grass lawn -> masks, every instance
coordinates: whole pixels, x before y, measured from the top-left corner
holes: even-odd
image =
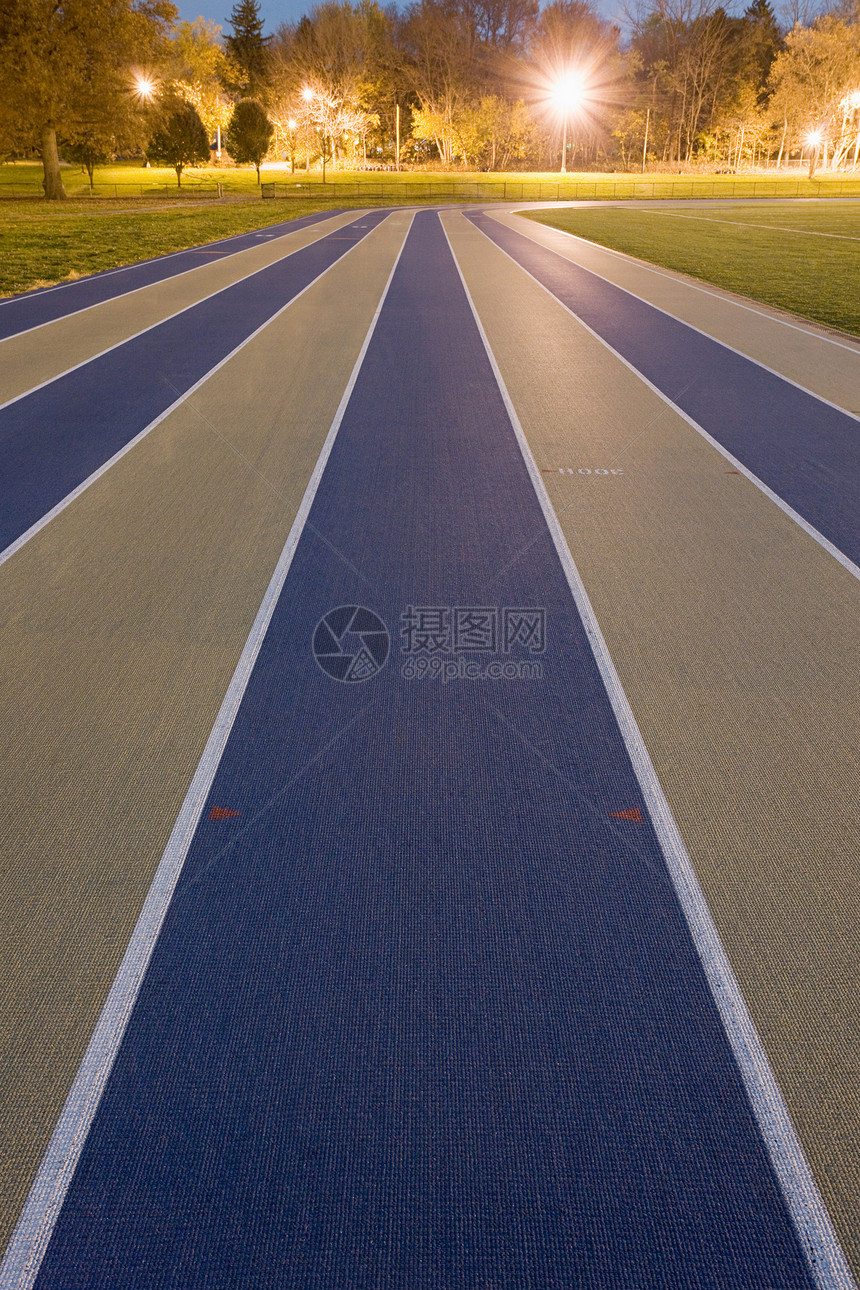
[[[820,174],[811,182],[802,171],[750,175],[606,174],[597,173],[443,172],[345,172],[328,170],[325,187],[359,195],[368,190],[394,195],[402,191],[417,195],[433,188],[441,195],[522,200],[731,197],[812,196],[860,196],[860,174]],[[177,190],[175,173],[169,168],[144,168],[138,163],[97,167],[94,178],[96,197],[129,198],[193,195],[216,197],[218,183],[225,195],[259,196],[254,167],[192,167],[183,172],[181,190]],[[0,195],[41,197],[41,165],[22,162],[0,165]],[[288,166],[263,170],[263,182],[277,182],[279,194],[294,194],[297,185],[311,188],[313,197],[320,194],[322,176],[320,171],[290,173]],[[69,195],[90,200],[87,176],[79,167],[63,167],[64,184]]]
[[[263,182],[275,183],[279,200],[262,201],[253,168],[194,167],[184,172],[180,191],[173,170],[125,164],[96,168],[94,197],[89,195],[87,176],[77,167],[64,167],[63,176],[71,201],[46,204],[41,197],[41,168],[37,163],[0,164],[0,295],[7,295],[181,249],[333,207],[480,199],[535,200],[648,197],[777,196],[796,192],[834,194],[847,190],[860,197],[860,177],[826,177],[812,184],[801,174],[774,177],[581,174],[557,175],[392,172],[355,174],[329,171],[325,187],[320,172],[263,171]],[[747,294],[748,284],[732,287]],[[219,183],[224,198],[216,198]]]
[[[337,203],[306,199],[289,204],[255,200],[232,203],[160,203],[156,209],[103,208],[95,212],[74,201],[64,204],[60,213],[22,201],[0,205],[0,297],[194,246],[322,210]]]
[[[705,281],[855,335],[860,335],[860,202],[768,203],[681,209],[661,207],[567,209],[559,211],[525,212],[530,218],[659,265],[691,275]]]

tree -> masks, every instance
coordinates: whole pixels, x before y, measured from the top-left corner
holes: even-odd
[[[241,164],[254,164],[256,168],[258,185],[260,181],[260,165],[268,150],[274,133],[274,128],[261,105],[254,99],[244,99],[237,102],[227,129],[226,142],[228,151],[235,161]]]
[[[643,79],[651,85],[649,100],[655,135],[663,138],[663,160],[671,164],[677,161],[691,161],[713,125],[714,116],[727,97],[736,57],[737,34],[740,20],[730,19],[722,7],[712,8],[712,0],[656,0],[654,7],[639,23],[633,39],[633,46],[641,65]]]
[[[230,116],[231,102],[226,88],[241,81],[242,73],[236,62],[223,48],[220,42],[221,27],[203,18],[199,18],[193,23],[181,22],[176,25],[169,46],[169,58],[165,70],[165,77],[173,95],[190,103],[196,108],[211,138],[218,127],[225,129]]]
[[[389,135],[394,131],[396,104],[406,89],[399,53],[394,42],[395,23],[392,11],[384,11],[375,0],[324,0],[293,26],[285,24],[278,31],[269,50],[270,86],[265,108],[277,127],[279,140],[293,148],[296,128],[308,118],[307,100],[302,92],[310,88],[317,98],[333,100],[349,117],[351,122],[336,120],[332,132],[328,128],[333,122],[315,122],[330,135],[335,149],[347,150],[342,137],[347,130],[363,139],[373,130],[384,147],[390,142],[380,126],[384,119]],[[297,123],[292,131],[287,127],[290,119]]]
[[[809,147],[811,178],[817,163],[819,150],[823,147],[826,168],[828,147],[833,146],[836,163],[845,162],[853,149],[858,129],[855,94],[860,86],[860,22],[843,20],[832,14],[824,14],[808,29],[798,25],[786,37],[784,50],[777,55],[771,69],[769,84],[772,91],[771,111],[775,119],[784,119],[790,131]]]
[[[401,32],[410,86],[420,105],[421,115],[414,119],[413,136],[433,139],[443,163],[451,165],[456,154],[455,117],[479,94],[480,78],[475,33],[467,15],[455,5],[438,0],[416,0],[406,12]]]
[[[241,70],[241,78],[236,88],[249,97],[263,94],[268,83],[268,47],[271,37],[264,36],[257,0],[237,0],[229,19],[233,34],[225,38],[229,53]]]
[[[63,153],[67,160],[75,161],[85,168],[87,173],[91,192],[94,186],[94,169],[96,164],[103,164],[109,161],[113,154],[113,150],[102,143],[94,136],[80,137],[72,141],[63,141],[62,145]]]
[[[53,200],[65,198],[59,163],[58,134],[71,139],[86,128],[103,135],[115,118],[127,115],[132,107],[132,68],[135,63],[145,66],[158,59],[170,24],[176,17],[176,7],[167,0],[18,0],[4,0],[0,7],[0,48],[5,66],[15,73],[5,76],[0,102],[0,132],[21,147],[36,147],[42,156],[45,196]]]
[[[766,86],[773,62],[783,46],[782,36],[773,10],[768,0],[753,0],[743,15],[740,40],[740,53],[743,69],[751,79],[755,80],[760,102],[766,97]]]
[[[535,133],[535,122],[526,104],[521,100],[511,104],[498,95],[485,95],[458,112],[454,122],[454,130],[456,151],[468,166],[494,171],[506,169],[512,160],[524,158]]]
[[[147,150],[148,158],[158,163],[171,165],[176,170],[178,187],[181,187],[181,172],[186,165],[208,161],[210,153],[208,135],[199,115],[193,105],[182,102],[176,102],[165,109],[165,113],[153,134]]]
[[[609,142],[609,119],[612,105],[628,97],[622,83],[627,74],[619,43],[620,31],[596,12],[589,0],[550,0],[542,9],[531,30],[526,50],[527,60],[520,75],[524,95],[543,120],[542,131],[533,137],[541,157],[545,147],[549,155],[562,147],[566,134],[571,144],[571,157],[579,147],[585,158],[595,158],[601,141]],[[561,112],[558,99],[557,87],[572,74],[583,82],[582,100],[573,111]]]

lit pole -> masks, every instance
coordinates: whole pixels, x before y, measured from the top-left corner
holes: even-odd
[[[819,128],[809,131],[806,137],[806,142],[810,150],[810,162],[808,176],[810,180],[814,177],[816,167],[819,155],[819,151],[823,135],[823,131]]]
[[[576,73],[567,73],[555,86],[553,96],[557,106],[562,113],[563,121],[563,140],[560,173],[567,173],[566,157],[568,118],[581,103],[583,96],[583,85],[581,76]]]
[[[323,123],[319,129],[321,144],[322,166],[322,183],[326,182],[325,129]],[[305,86],[302,90],[302,97],[308,105],[308,112],[310,115],[311,105],[318,96],[317,92],[309,86]]]
[[[134,92],[140,100],[146,103],[150,102],[156,91],[156,85],[153,79],[145,73],[141,73],[134,76]],[[150,164],[148,158],[144,155],[144,168],[149,168]]]
[[[295,130],[297,126],[297,122],[293,117],[288,120],[288,127],[290,143],[291,174],[295,174]]]

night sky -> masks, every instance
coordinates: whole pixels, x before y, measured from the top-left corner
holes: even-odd
[[[260,0],[260,11],[264,24],[264,31],[268,34],[274,32],[281,23],[297,21],[314,6],[317,0]],[[180,18],[191,22],[201,14],[227,30],[234,0],[175,0],[178,4]],[[598,0],[597,9],[604,15],[621,23],[622,0]],[[383,5],[388,1],[380,0]]]

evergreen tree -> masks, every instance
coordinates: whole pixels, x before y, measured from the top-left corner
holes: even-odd
[[[754,80],[760,102],[766,97],[766,85],[774,59],[783,47],[783,41],[777,21],[769,0],[753,0],[744,13],[742,23],[741,49],[743,69],[749,79]]]
[[[258,0],[237,0],[229,19],[233,34],[224,37],[229,53],[242,70],[242,82],[237,88],[247,97],[254,97],[264,92],[268,82],[268,45],[271,37],[263,35],[262,22],[260,17]]]
[[[260,179],[260,165],[268,150],[275,129],[261,105],[257,101],[250,99],[242,99],[236,105],[226,133],[226,146],[233,159],[240,164],[255,164],[259,185]]]

